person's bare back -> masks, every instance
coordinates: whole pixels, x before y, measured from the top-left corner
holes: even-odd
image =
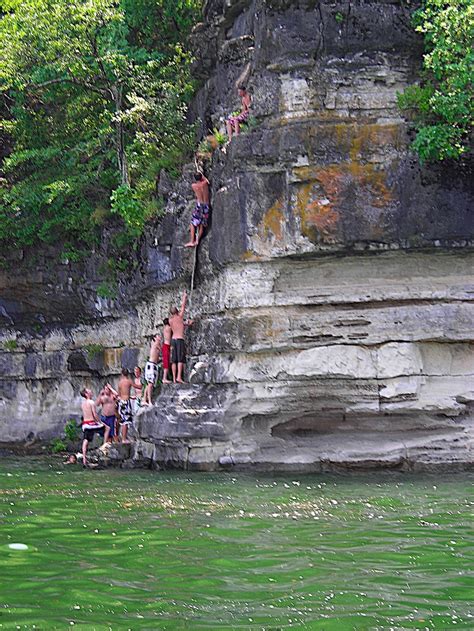
[[[94,402],[92,399],[86,399],[81,403],[81,407],[83,416],[83,422],[92,421],[98,421],[98,418]]]
[[[119,380],[117,388],[118,392],[119,398],[124,401],[129,400],[130,396],[131,389],[133,385],[133,381],[127,376],[122,375]]]
[[[164,344],[168,344],[169,345],[171,344],[172,334],[172,328],[170,324],[168,324],[163,327],[163,336]]]
[[[149,361],[155,363],[153,364],[158,364],[161,349],[161,345],[162,345],[160,337],[158,335],[154,337],[150,347]]]
[[[193,183],[191,186],[194,192],[197,202],[200,203],[209,204],[209,181],[203,175],[201,180]]]

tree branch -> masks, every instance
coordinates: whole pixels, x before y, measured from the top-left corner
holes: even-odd
[[[78,80],[72,77],[63,77],[49,80],[41,83],[30,83],[26,85],[26,89],[36,88],[40,89],[51,85],[63,83],[70,83],[87,89],[97,93],[103,96],[111,95],[111,91],[108,89],[100,88],[91,84],[87,82]]]

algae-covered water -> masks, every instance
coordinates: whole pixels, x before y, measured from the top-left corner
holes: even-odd
[[[410,477],[406,475],[376,473],[365,476],[293,476],[166,473],[111,470],[95,471],[32,460],[0,461],[0,629],[197,629],[272,629],[302,628],[328,630],[365,629],[474,629],[474,551],[472,475]],[[16,542],[29,547],[25,551],[10,548]]]

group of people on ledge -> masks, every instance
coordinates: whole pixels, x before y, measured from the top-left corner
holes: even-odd
[[[160,356],[163,370],[161,384],[184,383],[184,367],[186,362],[185,337],[185,329],[194,322],[184,319],[188,293],[184,290],[180,308],[172,307],[168,318],[164,318],[162,334],[158,333],[153,336],[150,347],[149,358],[145,365],[144,378],[140,367],[136,365],[132,375],[125,366],[121,372],[116,389],[109,383],[105,384],[96,398],[90,388],[83,388],[80,393],[82,398],[82,429],[83,433],[82,450],[83,464],[87,465],[87,450],[96,433],[104,440],[100,449],[105,452],[112,442],[130,443],[128,435],[129,429],[133,424],[134,417],[142,405],[152,406],[153,390],[158,381]]]
[[[96,433],[104,439],[101,448],[105,452],[111,442],[129,443],[128,432],[133,423],[133,419],[141,405],[150,406],[152,402],[153,391],[158,379],[160,355],[163,369],[162,384],[184,383],[183,373],[186,360],[185,344],[184,339],[186,326],[190,326],[193,322],[183,320],[188,296],[184,291],[180,308],[172,307],[168,318],[163,319],[163,331],[153,336],[143,378],[141,368],[136,365],[132,375],[127,368],[123,368],[116,389],[110,383],[106,383],[96,398],[90,388],[85,388],[81,391],[82,403],[82,425],[83,435],[82,450],[83,464],[87,465],[87,450]],[[195,204],[190,223],[190,240],[184,246],[190,248],[197,247],[208,225],[210,212],[209,180],[200,172],[196,172],[192,186],[195,197]],[[241,102],[240,112],[229,117],[226,122],[228,141],[240,133],[240,126],[248,120],[250,112],[251,98],[244,85],[239,85],[238,92]]]
[[[210,211],[209,182],[207,178],[200,172],[196,172],[194,176],[194,181],[191,186],[195,195],[195,206],[192,215],[190,225],[190,239],[184,246],[190,248],[197,247],[209,223]],[[228,141],[229,143],[234,135],[239,135],[241,125],[248,120],[250,113],[251,97],[244,85],[240,85],[238,89],[238,93],[241,100],[241,109],[239,113],[228,117],[226,123]]]

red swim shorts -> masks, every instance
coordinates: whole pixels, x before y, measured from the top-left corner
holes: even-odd
[[[169,369],[170,367],[170,352],[171,346],[168,344],[163,344],[162,347],[162,363],[163,369]]]

